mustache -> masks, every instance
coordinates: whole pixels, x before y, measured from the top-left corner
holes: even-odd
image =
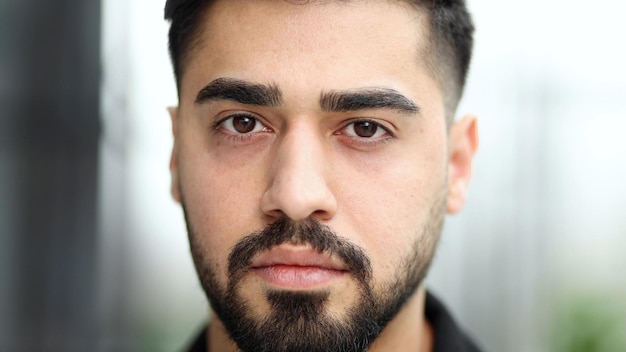
[[[349,272],[359,281],[363,283],[369,282],[372,276],[371,262],[363,249],[337,234],[329,227],[313,219],[308,219],[302,222],[295,222],[287,218],[282,218],[264,227],[262,231],[249,234],[240,240],[232,249],[228,259],[228,275],[235,283],[248,271],[253,257],[262,252],[284,243],[299,245],[307,244],[320,253],[328,253],[341,259]]]

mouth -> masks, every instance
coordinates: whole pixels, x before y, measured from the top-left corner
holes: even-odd
[[[319,288],[326,286],[348,274],[348,271],[344,264],[329,255],[325,253],[320,253],[309,247],[305,247],[289,245],[282,245],[263,253],[253,260],[251,266],[251,271],[265,282],[278,288],[297,290],[303,290]]]

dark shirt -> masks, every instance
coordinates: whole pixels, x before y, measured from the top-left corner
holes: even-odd
[[[455,322],[442,303],[434,296],[427,292],[425,308],[425,315],[432,327],[434,332],[434,341],[433,352],[479,352],[480,350],[474,342],[469,337]]]
[[[425,308],[425,315],[432,327],[434,332],[434,341],[433,352],[480,352],[478,348],[472,341],[458,326],[454,321],[441,302],[431,294],[427,292]],[[205,327],[187,351],[192,352],[207,352],[207,328]]]

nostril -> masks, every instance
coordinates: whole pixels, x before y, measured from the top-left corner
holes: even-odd
[[[330,220],[332,217],[333,216],[331,212],[324,210],[317,210],[313,212],[310,217],[316,220]]]
[[[309,218],[314,218],[320,220],[327,220],[333,217],[337,207],[335,198],[332,192],[326,187],[319,187],[303,189],[299,189],[284,183],[280,184],[276,183],[266,191],[261,200],[261,210],[269,217],[275,219],[285,217],[295,221],[305,220]]]
[[[286,214],[279,209],[271,209],[273,210],[265,211],[266,210],[263,211],[266,217],[269,222],[272,222],[279,219],[288,217],[286,215]]]

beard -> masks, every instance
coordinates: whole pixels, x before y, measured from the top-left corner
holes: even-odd
[[[337,234],[330,228],[312,219],[297,223],[285,218],[279,219],[259,232],[250,234],[241,239],[232,249],[228,259],[228,278],[226,286],[220,283],[214,265],[204,253],[185,211],[185,215],[194,263],[202,286],[213,310],[224,326],[232,339],[242,351],[276,352],[287,351],[332,351],[349,352],[366,351],[390,320],[394,318],[406,302],[418,289],[430,266],[443,224],[443,202],[437,202],[431,209],[426,222],[409,252],[403,257],[392,278],[384,279],[375,287],[371,262],[365,251]],[[259,254],[283,243],[299,245],[308,245],[318,252],[329,254],[341,259],[358,287],[353,305],[345,307],[345,313],[342,317],[331,316],[327,308],[332,297],[330,291],[310,291],[266,290],[263,295],[271,310],[266,315],[254,314],[254,310],[242,295],[242,281],[250,269],[252,258]]]

